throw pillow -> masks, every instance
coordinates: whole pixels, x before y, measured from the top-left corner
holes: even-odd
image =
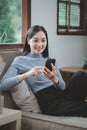
[[[23,111],[30,112],[41,113],[41,111],[37,102],[37,100],[33,93],[31,89],[27,84],[26,81],[24,81],[15,87],[11,89],[11,94],[14,101],[19,108]]]

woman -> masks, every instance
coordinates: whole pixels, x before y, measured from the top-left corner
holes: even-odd
[[[35,25],[30,28],[27,33],[23,51],[23,56],[20,56],[16,57],[6,73],[3,78],[0,82],[0,87],[1,91],[9,90],[14,87],[18,84],[24,80],[26,80],[26,81],[31,88],[36,97],[38,102],[41,109],[44,114],[59,116],[80,116],[87,117],[87,103],[85,102],[85,98],[87,94],[87,73],[82,72],[78,72],[74,74],[66,86],[65,83],[58,68],[56,64],[55,67],[51,62],[52,71],[49,70],[45,65],[46,62],[48,58],[48,36],[46,31],[44,27],[37,25]]]

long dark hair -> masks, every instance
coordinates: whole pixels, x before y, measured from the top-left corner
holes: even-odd
[[[35,25],[30,28],[29,29],[26,36],[24,45],[23,54],[24,55],[25,55],[30,52],[30,47],[28,43],[28,39],[31,39],[34,35],[40,31],[44,32],[45,35],[47,40],[47,45],[45,49],[42,53],[43,57],[47,57],[48,55],[48,36],[47,32],[43,26]]]

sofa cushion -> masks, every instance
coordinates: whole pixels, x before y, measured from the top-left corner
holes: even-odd
[[[28,112],[24,112],[22,113],[23,117],[23,130],[30,130],[28,129],[32,130],[36,130],[34,129],[39,130],[87,130],[87,118],[79,117],[71,117],[65,116],[67,117],[61,116],[52,116],[48,115],[40,114],[30,112],[26,113]]]
[[[18,50],[7,50],[3,51],[5,50],[0,50],[0,80],[2,78],[5,73],[12,62],[16,56],[18,56],[22,54],[22,52]]]
[[[27,84],[26,81],[22,81],[22,83],[21,83],[15,87],[11,89],[11,92],[10,90],[13,99],[17,106],[23,111],[30,112],[41,113],[40,109],[35,96],[34,95],[31,89]]]
[[[22,54],[21,51],[20,51],[17,49],[12,50],[8,49],[10,50],[0,50],[0,80],[2,78],[5,73],[12,62],[16,56],[18,56]],[[11,97],[11,95],[9,91],[4,91],[6,92],[2,92],[2,94],[4,97],[4,106],[10,108],[18,109],[18,108]]]

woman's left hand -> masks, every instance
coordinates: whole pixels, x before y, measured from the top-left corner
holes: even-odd
[[[52,71],[51,71],[46,67],[44,65],[43,69],[43,73],[46,77],[52,81],[53,81],[54,84],[58,83],[58,78],[56,74],[56,70],[55,66],[51,63]]]

